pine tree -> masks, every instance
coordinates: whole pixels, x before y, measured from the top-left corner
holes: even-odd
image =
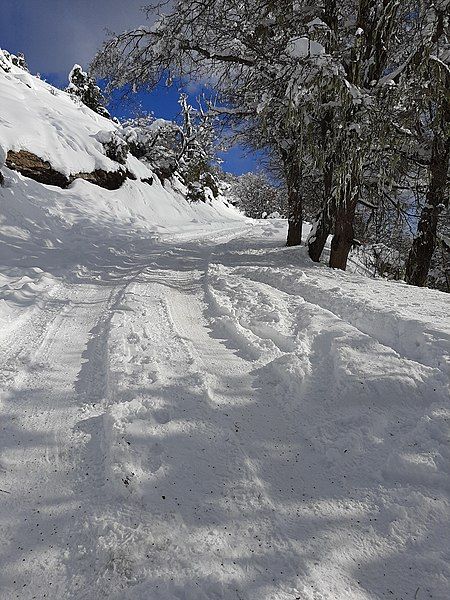
[[[84,71],[80,65],[75,64],[69,75],[69,84],[66,90],[69,93],[80,100],[85,105],[95,112],[104,117],[110,119],[111,117],[108,111],[105,107],[105,98],[95,80]]]
[[[204,111],[201,105],[196,109],[190,105],[186,94],[181,94],[179,101],[182,113],[183,150],[180,156],[180,164],[179,171],[188,190],[186,198],[190,201],[206,201],[218,196],[219,192],[219,183],[214,172],[214,167],[217,163],[216,148],[216,135],[214,127],[214,119],[212,115]]]
[[[27,72],[29,72],[29,70],[27,62],[25,57],[24,54],[20,52],[16,55],[11,55],[11,62],[16,66]]]

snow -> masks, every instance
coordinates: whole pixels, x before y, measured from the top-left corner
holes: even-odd
[[[290,40],[287,50],[288,55],[294,58],[298,58],[315,57],[319,56],[325,53],[325,48],[320,43],[305,37],[298,37]]]
[[[109,171],[117,170],[118,165],[105,156],[101,143],[94,138],[100,130],[114,130],[117,126],[109,120],[102,117],[81,104],[76,104],[70,94],[56,89],[12,64],[9,74],[0,69],[1,106],[0,127],[0,139],[4,149],[17,151],[25,149],[47,161],[57,170],[66,175],[102,169]]]
[[[448,387],[450,335],[448,297],[443,293],[336,271],[310,262],[304,248],[285,248],[286,222],[279,219],[247,220],[221,198],[208,204],[187,204],[182,186],[128,180],[118,191],[108,191],[78,179],[67,190],[39,184],[3,167],[6,185],[0,188],[0,499],[0,587],[2,600],[17,598],[144,600],[302,600],[447,599],[450,591],[448,562],[450,472]],[[32,91],[12,73],[8,80],[0,71],[1,147],[12,148],[17,141],[6,122],[20,134],[22,147],[72,172],[108,162],[95,136],[108,123],[36,80]],[[129,161],[139,178],[151,172],[141,162]],[[29,103],[11,102],[33,92]],[[26,139],[28,112],[34,113]]]
[[[0,169],[5,163],[7,155],[7,151],[1,143],[0,144]]]

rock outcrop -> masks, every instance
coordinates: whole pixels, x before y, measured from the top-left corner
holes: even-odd
[[[53,169],[49,162],[42,160],[34,154],[24,150],[16,151],[8,151],[5,163],[8,168],[18,171],[23,175],[41,183],[49,185],[53,185],[64,188],[70,184],[70,180],[64,175]]]
[[[53,185],[65,189],[76,179],[82,179],[106,189],[111,190],[115,190],[120,188],[126,179],[137,179],[130,171],[124,169],[120,169],[116,171],[107,171],[98,169],[88,173],[78,173],[67,176],[54,169],[49,162],[42,159],[32,153],[25,150],[15,151],[8,151],[5,163],[8,168],[18,171],[23,175],[41,183],[48,185]]]

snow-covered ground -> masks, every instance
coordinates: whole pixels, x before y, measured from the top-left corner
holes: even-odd
[[[448,505],[449,483],[447,328],[448,303],[444,294],[334,272],[308,263],[303,251],[283,249],[284,223],[238,223],[228,233],[203,225],[189,242],[174,234],[163,242],[138,238],[126,248],[101,247],[102,260],[64,276],[38,275],[21,286],[34,291],[10,293],[4,303],[18,313],[3,334],[1,470],[2,508],[2,598],[48,598],[187,599],[448,598]]]
[[[249,221],[223,202],[189,205],[178,190],[129,180],[118,191],[108,191],[79,180],[65,190],[43,185],[3,168],[7,186],[0,189],[0,598],[68,600],[305,600],[446,599],[450,598],[449,546],[450,449],[448,396],[450,333],[447,294],[335,271],[310,263],[303,248],[284,249],[284,221]],[[81,167],[64,157],[65,121],[62,93],[55,95],[33,79],[32,87],[12,73],[0,91],[15,86],[25,94],[48,94],[48,110],[62,113],[55,120],[42,116],[36,135],[49,135],[49,126],[64,138],[45,157],[57,168],[59,158],[74,173]],[[96,156],[95,126],[83,123],[91,114],[84,112],[72,141],[78,152]],[[21,119],[17,106],[8,113],[0,96],[0,125]],[[0,126],[0,144],[8,151],[13,143]],[[40,154],[37,140],[29,150]]]

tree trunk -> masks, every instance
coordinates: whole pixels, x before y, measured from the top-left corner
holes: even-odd
[[[296,246],[301,244],[302,238],[302,201],[293,201],[293,203],[289,202],[288,232],[286,246]]]
[[[303,200],[300,193],[300,170],[299,159],[296,151],[290,152],[283,152],[283,159],[288,198],[288,232],[286,246],[296,246],[301,244],[302,238],[303,206]]]
[[[448,95],[444,95],[450,84],[450,76],[446,70],[441,83],[444,91],[441,105],[437,107],[433,129],[434,133],[429,170],[429,183],[426,198],[426,203],[422,210],[417,229],[417,234],[413,242],[406,264],[405,280],[412,285],[422,286],[426,285],[432,257],[436,246],[438,219],[441,211],[447,207],[449,202],[447,180],[450,151],[450,139],[448,135],[448,129],[450,121],[450,103]],[[438,86],[438,78],[436,78],[436,86]]]
[[[357,201],[353,199],[343,203],[337,208],[336,214],[334,234],[331,244],[331,251],[329,265],[330,267],[345,270],[347,265],[348,256],[354,241],[354,229],[353,225]]]
[[[358,7],[357,27],[361,29],[362,34],[357,38],[351,52],[351,58],[347,74],[349,81],[355,85],[370,88],[372,80],[378,81],[383,73],[387,57],[386,48],[392,34],[398,7],[395,3],[391,6],[389,0],[385,0],[381,3],[377,0],[359,0]],[[330,267],[345,270],[347,265],[348,256],[354,241],[354,220],[362,174],[357,165],[358,157],[356,153],[351,159],[344,153],[336,155],[336,161],[344,161],[349,164],[348,176],[342,189],[336,191],[336,202],[334,236],[331,244]],[[344,129],[355,120],[361,118],[354,107],[348,111],[348,121],[343,124]],[[347,172],[347,168],[342,171]]]
[[[319,262],[328,237],[331,231],[333,223],[335,211],[335,203],[332,197],[332,179],[333,171],[332,166],[328,165],[324,169],[323,173],[324,187],[324,193],[323,208],[316,218],[307,241],[308,249],[308,253],[311,259],[315,262]]]
[[[311,259],[315,262],[319,262],[322,253],[329,235],[331,231],[332,227],[334,212],[334,206],[331,203],[323,208],[321,212],[317,216],[316,220],[313,224],[310,234],[307,241],[308,249],[308,253]]]
[[[423,209],[418,223],[417,234],[413,242],[406,264],[406,273],[405,278],[407,283],[418,286],[426,286],[432,256],[436,246],[437,227],[439,215],[444,208],[448,206],[448,200],[447,175],[449,166],[450,144],[450,138],[436,134],[433,143],[430,170],[430,178],[428,190],[426,196],[426,203]],[[445,125],[450,121],[450,112],[449,103],[447,102],[447,109],[443,117],[444,125],[442,132],[446,131]]]

